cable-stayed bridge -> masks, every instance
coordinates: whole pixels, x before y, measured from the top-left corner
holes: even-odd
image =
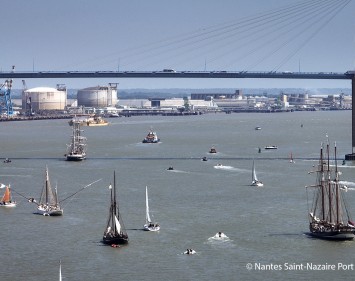
[[[12,79],[39,78],[255,78],[286,79],[319,79],[340,80],[353,79],[355,73],[354,71],[340,72],[295,72],[285,71],[281,72],[271,71],[196,71],[177,71],[170,69],[159,71],[82,71],[40,71],[32,72],[28,71],[18,72],[0,72],[0,78]]]

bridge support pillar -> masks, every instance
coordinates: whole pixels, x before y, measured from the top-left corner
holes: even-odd
[[[355,155],[354,151],[355,145],[355,77],[353,77],[352,80],[352,153],[350,154],[346,154],[345,156],[345,160],[350,160],[355,161]]]

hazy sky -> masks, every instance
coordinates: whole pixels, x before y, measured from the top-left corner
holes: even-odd
[[[14,64],[17,71],[82,70],[160,70],[168,68],[184,71],[188,70],[271,71],[342,72],[355,69],[355,1],[337,0],[183,0],[176,1],[162,0],[102,0],[98,1],[80,0],[2,0],[0,52],[0,70],[9,71]],[[301,87],[306,88],[329,87],[350,87],[350,81],[326,81],[266,79],[262,80],[248,79],[72,79],[61,80],[57,79],[31,80],[26,80],[28,87],[43,86],[54,86],[58,83],[64,83],[70,88],[78,88],[113,82],[119,82],[119,88],[208,88],[212,87],[233,88],[262,87]],[[15,88],[21,88],[21,80],[15,80]]]

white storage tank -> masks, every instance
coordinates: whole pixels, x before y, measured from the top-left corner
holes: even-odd
[[[22,94],[22,108],[24,109],[31,105],[32,111],[51,110],[64,110],[66,105],[67,100],[67,96],[66,87],[61,86],[56,88],[44,87],[38,87],[26,90]]]
[[[79,90],[78,90],[77,94],[77,98],[78,106],[93,107],[102,107],[115,106],[117,103],[117,83],[109,83],[109,86],[99,86],[91,87]]]

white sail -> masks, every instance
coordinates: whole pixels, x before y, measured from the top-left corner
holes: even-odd
[[[59,274],[59,281],[62,281],[62,276],[61,269],[61,265],[60,263]]]
[[[115,224],[117,232],[117,233],[121,233],[121,226],[116,216],[115,217]]]
[[[146,223],[150,223],[151,221],[149,213],[149,209],[148,198],[148,194],[147,185],[146,188]]]
[[[257,182],[258,180],[256,174],[255,168],[255,164],[253,160],[252,176],[252,182]]]

